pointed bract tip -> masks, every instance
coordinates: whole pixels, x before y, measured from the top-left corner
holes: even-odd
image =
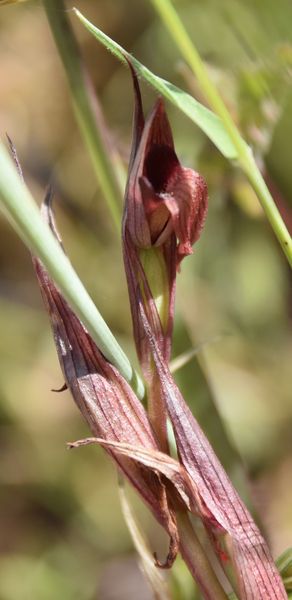
[[[16,148],[12,140],[6,131],[6,136],[9,146],[10,152],[16,167],[19,175],[22,181],[23,183],[24,181],[23,172],[21,166],[17,153]]]
[[[60,393],[67,390],[68,388],[67,384],[65,383],[59,388],[52,388],[51,391],[56,393]]]
[[[45,205],[48,209],[52,210],[52,206],[54,195],[54,191],[53,187],[51,183],[49,183],[44,200],[43,201],[43,205]]]
[[[165,104],[164,100],[162,96],[158,96],[158,97],[156,101],[154,106],[155,106],[157,112],[161,113],[160,114],[166,110],[165,108]]]

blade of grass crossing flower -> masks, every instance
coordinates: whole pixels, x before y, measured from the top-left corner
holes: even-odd
[[[154,74],[146,67],[131,55],[118,44],[84,17],[80,11],[74,9],[75,13],[79,19],[95,38],[122,62],[126,63],[126,57],[129,58],[138,75],[146,81],[157,91],[189,117],[209,138],[220,151],[225,156],[230,159],[237,159],[237,153],[235,148],[224,128],[220,118],[193,98],[193,97],[174,85],[160,77]]]
[[[0,210],[2,206],[12,225],[30,250],[39,257],[56,283],[66,299],[73,308],[104,354],[119,370],[126,380],[131,384],[141,399],[144,394],[144,387],[139,377],[133,369],[129,361],[94,304],[77,275],[68,259],[64,254],[49,228],[43,221],[39,211],[27,187],[23,184],[9,155],[4,145],[0,143]]]

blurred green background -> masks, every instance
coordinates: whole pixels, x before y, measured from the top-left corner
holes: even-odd
[[[152,597],[140,573],[132,544],[120,511],[115,470],[103,451],[92,446],[68,453],[64,444],[88,433],[68,393],[54,394],[50,390],[63,384],[47,318],[42,305],[27,250],[1,214],[0,229],[0,600],[148,600]],[[175,354],[204,343],[198,356],[177,377],[201,424],[213,441],[226,466],[232,468],[219,423],[209,403],[214,401],[233,445],[240,452],[249,478],[254,503],[276,558],[291,542],[292,521],[291,388],[291,280],[287,263],[251,189],[240,172],[224,159],[200,131],[172,106],[168,106],[178,154],[183,164],[201,170],[209,186],[210,206],[206,227],[193,255],[184,262],[178,282]],[[111,221],[73,115],[66,79],[40,1],[0,7],[0,136],[8,132],[17,147],[28,185],[39,202],[49,180],[55,181],[57,220],[72,262],[123,347],[134,360],[128,302],[121,257],[121,246]],[[292,109],[292,6],[290,0],[185,0],[175,4],[244,137],[251,144],[288,227],[292,225],[291,113]],[[138,57],[151,70],[194,94],[200,101],[204,101],[193,78],[147,0],[76,0],[74,4],[94,23]],[[126,164],[129,155],[133,96],[129,74],[71,17],[106,118],[112,143]],[[166,545],[148,513],[133,499],[154,549]],[[177,565],[175,575],[182,583],[177,598],[194,598],[187,575]],[[148,111],[156,96],[143,84],[145,107]]]

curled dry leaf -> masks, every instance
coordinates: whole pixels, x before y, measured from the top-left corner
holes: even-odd
[[[130,444],[111,441],[95,437],[91,437],[68,443],[68,448],[77,448],[86,445],[95,443],[114,450],[119,454],[131,458],[151,471],[156,471],[165,477],[176,489],[181,498],[188,509],[193,512],[197,512],[197,503],[195,499],[199,501],[199,495],[192,480],[189,477],[183,466],[179,462],[168,455],[152,448],[150,450],[144,447],[134,446]]]

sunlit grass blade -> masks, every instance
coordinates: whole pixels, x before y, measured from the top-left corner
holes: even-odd
[[[46,224],[42,220],[40,213],[27,187],[23,184],[9,155],[4,145],[0,143],[0,209],[4,207],[5,215],[9,217],[12,225],[30,250],[39,257],[64,296],[88,330],[103,353],[118,369],[125,378],[133,387],[139,396],[143,397],[144,391],[143,384],[133,369],[129,361],[105,322],[61,248]]]
[[[197,101],[190,95],[169,82],[154,74],[113,40],[90,22],[76,9],[74,9],[77,16],[94,37],[122,62],[126,63],[125,56],[130,57],[132,63],[138,75],[146,81],[158,92],[171,102],[191,119],[195,123],[200,127],[220,151],[225,156],[230,159],[237,159],[237,152],[227,133],[220,119],[211,111]]]

